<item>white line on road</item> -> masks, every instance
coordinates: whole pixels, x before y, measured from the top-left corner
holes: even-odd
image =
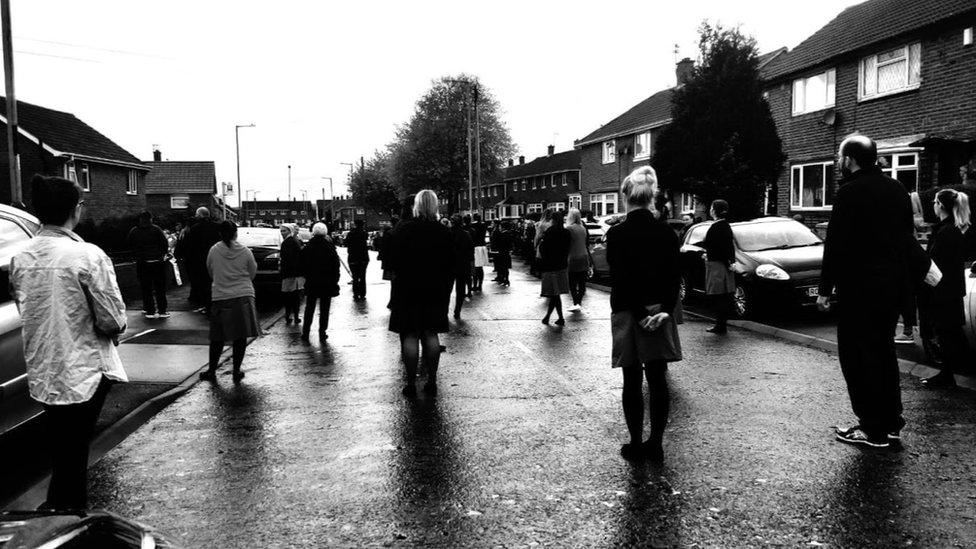
[[[120,340],[119,342],[120,344],[145,335],[150,333],[156,331],[156,329],[148,329],[129,337]]]

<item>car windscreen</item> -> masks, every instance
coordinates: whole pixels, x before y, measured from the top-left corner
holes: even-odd
[[[733,232],[736,243],[741,251],[750,252],[795,248],[822,245],[821,239],[807,227],[795,221],[785,221],[769,223],[747,223],[733,226]]]
[[[249,247],[279,247],[282,241],[281,232],[277,229],[238,228],[238,242],[243,245]]]

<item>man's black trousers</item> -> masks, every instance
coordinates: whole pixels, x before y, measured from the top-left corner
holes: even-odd
[[[137,264],[137,277],[140,283],[144,311],[150,314],[167,312],[166,281],[166,269],[170,262],[158,261],[149,262],[139,260]]]
[[[368,265],[368,262],[350,262],[349,266],[353,281],[353,296],[364,297],[366,296],[366,273]]]

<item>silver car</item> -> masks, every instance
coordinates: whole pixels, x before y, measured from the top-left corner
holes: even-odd
[[[40,228],[40,223],[35,217],[21,210],[0,204],[0,435],[38,416],[42,411],[40,404],[30,398],[28,388],[21,333],[22,322],[17,308],[10,293],[9,280],[9,260],[27,245]]]

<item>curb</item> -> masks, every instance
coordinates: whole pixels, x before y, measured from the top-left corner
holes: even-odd
[[[773,337],[807,347],[821,350],[836,355],[838,351],[837,342],[747,320],[729,320],[727,324],[744,330]],[[899,358],[898,363],[900,372],[922,379],[932,376],[940,372],[940,370],[921,363]],[[957,386],[966,389],[976,391],[976,378],[968,376],[955,375]],[[703,314],[689,311],[685,309],[683,314],[709,321],[714,321],[714,319]],[[604,291],[609,291],[610,287],[600,284],[587,282],[588,287]]]
[[[174,387],[144,402],[107,428],[94,438],[90,447],[89,467],[96,463],[110,451],[152,418],[199,382],[199,373],[209,366],[204,364]],[[33,510],[45,501],[47,486],[51,475],[46,475],[32,486],[23,492],[6,506],[6,510]],[[282,311],[272,316],[261,328],[264,332],[285,317]],[[229,350],[222,353],[221,366],[230,356]],[[248,342],[248,346],[258,339],[255,338]]]

